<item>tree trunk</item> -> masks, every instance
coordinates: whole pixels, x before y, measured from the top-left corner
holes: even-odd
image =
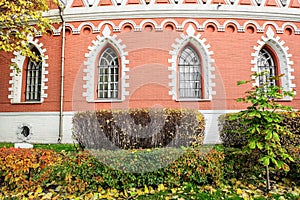
[[[266,185],[267,189],[266,187],[267,191],[268,193],[270,190],[270,182],[269,173],[269,169],[267,165],[266,167]]]

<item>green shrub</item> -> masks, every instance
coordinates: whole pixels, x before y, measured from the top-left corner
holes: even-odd
[[[241,123],[240,119],[233,120],[229,120],[229,119],[232,114],[224,114],[219,116],[218,120],[218,124],[220,136],[222,143],[225,147],[241,148],[245,146],[247,143],[247,136],[242,133],[248,128],[241,124]]]
[[[197,185],[206,185],[204,184],[213,185],[218,185],[223,179],[224,172],[223,163],[225,156],[222,152],[217,150],[203,147],[198,147],[196,148],[189,148],[181,158],[177,160],[167,168],[165,169],[170,176],[168,180],[173,182],[168,184],[179,184],[183,182],[188,182]]]
[[[58,154],[50,150],[28,149],[4,148],[0,148],[0,183],[1,191],[4,193],[8,191],[13,191],[22,192],[30,190],[34,190],[39,184],[36,183],[36,176],[40,174],[41,171],[55,163],[59,162],[63,158],[60,158]]]
[[[215,185],[219,184],[223,176],[223,169],[222,165],[224,157],[222,152],[214,150],[205,150],[198,148],[188,148],[184,150],[184,154],[182,154],[182,150],[170,148],[171,149],[135,150],[128,150],[124,150],[101,152],[99,154],[107,157],[104,159],[125,157],[118,162],[115,160],[113,165],[108,165],[93,156],[87,151],[80,152],[76,154],[68,153],[64,155],[64,161],[44,172],[42,176],[44,181],[42,186],[49,188],[53,188],[61,186],[60,192],[64,192],[79,193],[85,191],[95,191],[108,188],[114,188],[119,190],[123,190],[133,188],[143,188],[149,186],[156,188],[159,184],[163,184],[167,187],[179,186],[184,182],[190,182],[191,184],[200,185],[211,184]],[[157,170],[138,173],[134,173],[117,169],[115,165],[118,164],[127,167],[131,165],[135,165],[135,167],[144,167],[146,166],[133,164],[139,159],[144,159],[152,156],[153,161],[157,158],[157,163],[170,159],[170,153],[181,154],[182,156],[175,161],[166,166],[157,169]],[[129,156],[133,153],[136,157]]]
[[[261,180],[261,175],[264,171],[265,169],[260,166],[257,162],[259,156],[258,152],[253,152],[250,154],[246,153],[242,151],[238,148],[230,148],[228,147],[224,149],[225,156],[224,163],[224,174],[226,180],[231,180],[229,179],[235,178],[239,180],[247,180],[248,182]]]
[[[128,110],[102,110],[94,112],[85,112],[77,113],[73,119],[73,136],[83,148],[92,149],[129,149],[150,148],[163,147],[167,146],[172,147],[188,146],[193,143],[202,144],[204,136],[204,119],[202,114],[197,111],[184,109],[132,109]]]
[[[246,144],[247,139],[247,135],[243,134],[247,128],[244,124],[241,124],[241,120],[240,119],[230,120],[228,119],[234,114],[224,114],[219,117],[219,127],[220,137],[224,146],[227,147],[243,148]],[[291,135],[285,134],[287,135],[280,135],[281,143],[286,146],[289,147],[289,146],[296,147],[300,145],[300,111],[296,112],[288,112],[282,113],[282,114],[284,118],[282,122],[282,125],[287,127],[288,129],[292,134]]]
[[[293,146],[295,147],[300,146],[300,111],[297,112],[287,113],[282,114],[284,115],[283,124],[285,126],[289,129],[292,134],[293,135],[284,135],[281,139],[281,143],[287,146]]]
[[[249,182],[258,182],[265,179],[261,175],[265,173],[263,168],[256,162],[259,157],[259,152],[253,152],[250,154],[243,152],[237,148],[230,148],[228,147],[224,149],[225,158],[223,163],[224,171],[224,179],[229,180],[233,178],[240,180],[246,180]],[[299,186],[300,184],[300,148],[293,147],[289,151],[290,155],[295,158],[295,162],[288,162],[290,169],[288,172],[283,172],[279,170],[273,165],[271,165],[272,170],[271,173],[271,180],[282,181],[287,180],[293,184]]]
[[[250,154],[243,153],[239,150],[246,145],[247,135],[243,134],[246,129],[245,125],[241,124],[240,119],[230,120],[229,121],[229,117],[233,114],[224,114],[219,117],[219,123],[220,137],[224,146],[227,147],[225,154],[226,154],[225,161],[226,169],[225,173],[227,179],[234,177],[235,178],[249,179],[249,177],[257,178],[261,174],[263,173],[263,169],[258,165],[254,162],[259,158],[257,153],[254,152]],[[281,142],[286,148],[290,155],[294,158],[295,162],[288,162],[290,168],[290,172],[281,172],[275,169],[274,170],[273,178],[276,179],[288,178],[295,182],[298,186],[300,181],[299,173],[300,174],[300,130],[300,111],[297,112],[287,112],[281,113],[284,117],[282,124],[288,128],[292,134],[290,135],[280,135]]]

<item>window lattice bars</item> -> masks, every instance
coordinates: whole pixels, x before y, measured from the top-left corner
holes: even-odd
[[[116,53],[113,49],[109,47],[102,54],[99,61],[98,72],[98,87],[97,91],[98,99],[117,99],[119,96],[119,70],[118,57]]]
[[[193,48],[189,46],[187,46],[182,52],[179,58],[178,66],[179,74],[179,92],[180,98],[202,98],[201,85],[201,77],[200,62],[199,58],[197,54]]]
[[[29,60],[27,68],[26,84],[25,99],[27,101],[40,101],[41,99],[41,90],[42,72],[42,64],[40,61],[34,62],[36,61]]]
[[[274,63],[274,60],[270,53],[265,49],[263,49],[259,52],[257,64],[259,73],[263,72],[267,72],[263,75],[259,76],[259,85],[262,85],[268,81],[269,81],[269,85],[274,86],[276,85],[276,81],[274,79],[270,79],[270,77],[276,76],[276,67]]]

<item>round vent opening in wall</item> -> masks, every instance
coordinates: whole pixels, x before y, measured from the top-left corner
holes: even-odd
[[[32,128],[29,124],[25,124],[25,123],[23,124],[18,127],[17,133],[17,137],[20,141],[21,139],[23,143],[24,142],[30,139],[32,134]]]

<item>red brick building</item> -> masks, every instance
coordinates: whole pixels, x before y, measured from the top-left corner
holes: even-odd
[[[295,90],[296,94],[294,98],[286,98],[279,100],[298,109],[300,105],[300,67],[300,4],[298,0],[96,0],[92,1],[78,0],[68,0],[62,12],[53,5],[51,10],[45,15],[58,22],[44,35],[37,34],[31,40],[32,49],[43,57],[43,61],[38,63],[31,62],[16,52],[12,55],[1,53],[0,104],[0,141],[18,142],[18,136],[27,126],[30,131],[30,141],[54,143],[60,140],[64,142],[72,142],[72,117],[76,111],[110,108],[155,107],[177,107],[198,109],[206,116],[206,142],[218,142],[217,118],[219,114],[244,109],[245,105],[236,102],[236,98],[241,97],[247,87],[237,86],[236,82],[243,79],[248,80],[254,71],[267,70],[272,74],[284,74],[281,80],[270,84],[280,84],[287,90]],[[8,67],[12,61],[22,69],[20,75]],[[255,80],[258,85],[261,80]]]

